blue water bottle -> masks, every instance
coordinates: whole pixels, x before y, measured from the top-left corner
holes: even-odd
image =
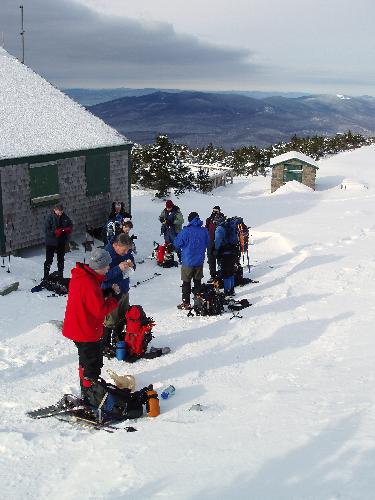
[[[169,399],[175,392],[175,387],[172,385],[170,385],[162,391],[161,396],[163,400]]]
[[[126,345],[125,341],[118,341],[116,344],[116,358],[121,361],[124,361],[126,357]]]

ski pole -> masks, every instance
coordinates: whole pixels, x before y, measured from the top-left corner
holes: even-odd
[[[250,273],[250,266],[249,257],[248,248],[246,251],[247,256],[247,260],[249,273]]]
[[[83,262],[85,265],[86,261],[85,263],[86,259],[87,247],[88,236],[87,238],[87,224],[85,224],[85,235],[84,252],[84,262]]]
[[[4,261],[5,257],[3,255],[2,258],[2,263],[1,267],[4,268],[5,268],[5,259]]]
[[[14,228],[14,226],[12,222],[10,225],[10,234],[9,245],[8,262],[8,266],[7,273],[9,273],[11,272],[10,267],[11,258],[12,248],[12,235]],[[8,227],[8,222],[7,225]]]

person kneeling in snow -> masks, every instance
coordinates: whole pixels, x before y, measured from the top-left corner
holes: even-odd
[[[88,265],[78,263],[72,272],[62,333],[67,338],[73,340],[78,350],[79,362],[79,373],[82,396],[99,379],[103,362],[103,357],[101,339],[103,331],[103,323],[105,316],[115,309],[118,304],[115,294],[120,291],[117,285],[113,285],[114,296],[104,296],[101,286],[104,280],[111,261],[111,257],[108,252],[102,249],[95,249],[91,254]]]
[[[203,266],[205,255],[209,240],[209,235],[207,229],[202,227],[203,223],[200,219],[198,212],[191,212],[188,217],[189,224],[179,233],[174,241],[174,247],[181,250],[182,256],[181,278],[183,282],[182,285],[182,303],[177,306],[180,309],[186,310],[190,309],[191,281],[193,278],[194,287],[198,288],[201,284],[203,276]]]

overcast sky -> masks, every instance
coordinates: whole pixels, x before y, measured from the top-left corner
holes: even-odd
[[[374,30],[375,0],[208,0],[137,0],[132,2],[123,0],[23,0],[25,18],[26,64],[60,87],[157,87],[190,89],[299,91],[313,93],[375,94],[375,34]],[[4,32],[5,48],[18,57],[21,53],[20,30],[20,3],[13,0],[0,0],[0,43]]]

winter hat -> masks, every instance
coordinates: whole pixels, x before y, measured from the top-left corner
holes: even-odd
[[[167,200],[165,205],[166,209],[172,209],[174,205],[172,201],[171,200]]]
[[[92,252],[88,263],[91,268],[91,269],[96,270],[102,269],[109,265],[110,264],[112,259],[111,258],[110,254],[106,250],[98,248],[97,248],[92,251]]]
[[[192,220],[196,219],[194,218],[199,218],[199,214],[196,212],[191,212],[188,216],[188,222],[192,222]]]

